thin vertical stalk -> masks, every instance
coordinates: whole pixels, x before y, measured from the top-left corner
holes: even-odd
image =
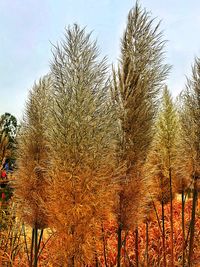
[[[44,230],[42,229],[40,233],[40,235],[38,245],[38,253],[39,251],[39,250],[41,243],[43,235]]]
[[[104,260],[105,267],[108,267],[107,260],[107,246],[106,241],[104,227],[102,222],[102,230],[103,242],[103,246]]]
[[[194,177],[194,181],[193,196],[192,210],[191,221],[190,235],[189,246],[188,263],[188,265],[189,267],[192,266],[193,249],[194,239],[195,227],[195,223],[196,207],[198,194],[197,187],[197,181],[196,177]]]
[[[25,229],[24,223],[22,223],[22,229],[24,238],[25,246],[25,250],[27,255],[28,261],[30,264],[30,259],[29,254],[27,241]]]
[[[166,267],[166,253],[165,238],[165,219],[164,215],[165,217],[164,208],[164,204],[163,199],[161,203],[162,207],[162,236],[163,252],[163,261],[164,259],[163,264],[163,266]]]
[[[149,265],[149,250],[148,252],[149,248],[149,225],[147,220],[146,223],[146,266],[148,267]]]
[[[122,240],[122,221],[121,223],[122,219],[121,221],[122,207],[122,192],[120,192],[119,197],[119,208],[118,223],[118,247],[117,262],[117,267],[120,267],[121,265],[121,256]]]
[[[98,267],[99,265],[98,254],[96,244],[95,238],[93,236],[93,241],[94,253],[95,267]]]
[[[154,209],[156,216],[159,228],[161,233],[162,233],[162,229],[159,217],[158,212],[155,205],[154,201],[152,201]]]
[[[122,239],[122,227],[120,222],[118,225],[118,247],[117,262],[117,267],[120,267],[121,265],[121,253]]]
[[[190,223],[188,228],[187,235],[185,237],[185,251],[188,245],[188,241],[190,236],[191,224],[191,220],[190,218]],[[190,192],[187,192],[186,196],[185,194],[184,203],[186,200],[187,194],[189,198]]]
[[[15,247],[15,248],[19,247],[20,243],[21,235],[23,231],[22,226],[19,233],[15,233],[15,237],[13,243],[13,247],[11,257],[11,261],[13,262],[18,252],[18,250],[13,248]]]
[[[123,240],[124,254],[124,266],[126,266],[127,255],[126,250],[126,242],[128,233],[128,229],[125,233],[124,242]],[[131,266],[130,263],[131,262],[129,262],[129,266]],[[129,259],[127,260],[129,261]]]
[[[183,238],[182,247],[182,267],[186,266],[185,265],[185,216],[184,212],[185,208],[185,201],[184,190],[182,186],[182,193],[181,191],[182,201],[182,240]]]
[[[49,241],[54,235],[56,233],[52,234],[51,235],[45,242],[41,248],[38,254],[38,258],[39,258],[43,251],[45,247]]]
[[[34,242],[35,240],[34,247],[34,267],[37,267],[38,265],[38,230],[36,226],[35,228],[35,238]]]
[[[133,263],[131,261],[127,251],[125,250],[126,259],[128,260],[129,265],[127,266],[132,267],[133,267]],[[126,265],[125,264],[125,266],[126,266]]]
[[[34,266],[33,265],[33,252],[34,246],[35,232],[35,228],[33,228],[32,230],[31,245],[30,256],[30,260],[29,264],[30,262],[30,267]]]
[[[139,267],[139,253],[138,238],[138,227],[136,227],[135,232],[135,251],[136,263],[136,267]]]
[[[188,227],[187,235],[185,241],[185,249],[186,249],[188,245],[188,241],[190,236],[191,225],[191,221],[190,219],[189,229]]]
[[[170,186],[170,225],[171,231],[170,235],[171,241],[170,239],[171,253],[171,267],[174,267],[174,246],[173,233],[174,229],[173,222],[173,200],[172,183],[172,179],[171,166],[169,169]]]
[[[38,248],[37,257],[39,261],[40,252],[41,252],[40,248],[43,235],[43,230],[44,232],[43,228],[40,233],[40,235],[38,244]]]
[[[99,266],[98,261],[98,256],[96,251],[95,254],[95,267],[98,267]]]
[[[76,266],[75,265],[75,257],[73,255],[72,260],[72,267]]]
[[[162,210],[162,237],[163,253],[163,265],[164,267],[168,266],[166,264],[166,253],[165,238],[165,218],[164,203],[163,185],[163,176],[161,176],[161,180],[162,196],[161,204]]]
[[[124,265],[126,265],[126,252],[125,254],[126,248],[126,237],[127,237],[125,232],[125,236],[123,241],[124,253]]]

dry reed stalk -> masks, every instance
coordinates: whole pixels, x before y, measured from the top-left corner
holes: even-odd
[[[118,219],[118,267],[121,265],[121,236],[122,230],[133,229],[136,227],[142,216],[143,207],[146,201],[144,197],[146,191],[145,188],[146,181],[142,175],[142,169],[150,143],[151,143],[153,134],[152,127],[156,112],[158,95],[169,70],[169,66],[163,63],[163,54],[164,42],[162,39],[162,34],[159,30],[159,23],[155,25],[150,13],[142,9],[137,2],[134,8],[130,10],[126,27],[121,43],[121,54],[118,69],[113,71],[113,78],[112,95],[116,108],[116,112],[119,123],[118,136],[118,147],[116,151],[117,165],[118,169],[121,165],[123,170],[119,178],[118,205],[116,212]],[[130,192],[130,187],[134,192]],[[135,187],[138,189],[136,193]]]
[[[46,201],[47,197],[45,190],[47,184],[45,176],[48,162],[47,150],[47,144],[46,127],[48,124],[48,112],[50,101],[50,84],[51,86],[50,78],[47,76],[39,81],[39,83],[34,85],[33,89],[30,91],[23,120],[18,138],[18,151],[16,179],[16,185],[15,196],[17,200],[19,214],[23,220],[33,228],[32,243],[30,255],[30,266],[38,266],[38,256],[40,243],[38,239],[39,230],[41,229],[41,234],[48,224],[48,219],[42,203]]]
[[[109,216],[113,202],[113,193],[115,186],[111,185],[111,180],[114,169],[114,162],[113,152],[114,144],[112,136],[115,134],[114,126],[115,122],[109,95],[109,85],[106,58],[99,59],[99,52],[95,42],[91,38],[91,33],[88,34],[76,24],[66,29],[64,40],[58,45],[54,47],[53,56],[54,57],[51,65],[53,85],[53,95],[54,99],[53,106],[51,113],[51,127],[49,130],[49,151],[50,158],[48,188],[49,201],[47,205],[48,209],[51,213],[50,218],[51,226],[57,231],[57,235],[60,240],[59,245],[54,247],[56,256],[54,262],[65,266],[68,264],[79,266],[85,264],[97,264],[96,258],[101,242],[102,231],[101,226],[103,221]]]
[[[180,108],[181,106],[180,115],[181,127],[182,131],[181,136],[181,147],[184,152],[182,159],[182,163],[181,167],[182,175],[192,177],[193,187],[193,199],[190,229],[189,251],[188,256],[188,265],[191,266],[193,259],[193,247],[195,231],[195,227],[196,205],[198,193],[197,186],[197,180],[199,179],[200,167],[200,145],[199,147],[200,139],[200,85],[199,81],[200,73],[200,62],[199,58],[195,58],[195,62],[192,69],[192,77],[187,79],[186,87],[183,91],[180,96]]]

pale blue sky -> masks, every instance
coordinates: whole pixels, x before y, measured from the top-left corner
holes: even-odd
[[[76,22],[82,26],[87,26],[88,31],[93,30],[93,37],[98,39],[98,44],[102,52],[102,56],[107,55],[110,63],[115,63],[119,55],[119,45],[121,36],[126,23],[128,11],[134,4],[135,0],[44,0],[0,0],[0,91],[0,113],[9,112],[20,118],[23,110],[28,90],[32,87],[34,81],[38,79],[49,71],[49,63],[51,59],[51,42],[55,43],[60,40],[63,36],[65,26]],[[167,52],[167,63],[174,65],[167,82],[174,96],[176,96],[184,86],[186,75],[191,73],[191,66],[195,56],[200,56],[200,1],[196,0],[141,0],[140,2],[143,7],[152,12],[152,16],[162,20],[161,28],[164,30],[164,36],[169,41],[166,48]]]

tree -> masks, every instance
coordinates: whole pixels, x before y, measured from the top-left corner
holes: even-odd
[[[16,117],[10,114],[10,113],[6,113],[2,115],[0,121],[1,119],[1,131],[5,132],[8,137],[10,142],[14,142],[14,141],[16,137],[18,127],[17,122],[17,121]]]
[[[49,129],[50,166],[49,173],[49,185],[48,193],[50,197],[48,205],[48,209],[52,215],[51,220],[51,227],[57,230],[58,243],[55,247],[55,257],[54,262],[61,264],[59,265],[80,266],[87,264],[94,265],[94,262],[98,263],[97,255],[98,251],[98,244],[101,231],[101,222],[107,215],[112,202],[110,180],[113,170],[113,144],[112,140],[114,119],[113,120],[112,106],[109,100],[109,88],[106,59],[99,60],[99,52],[95,42],[91,41],[91,34],[88,34],[76,24],[67,28],[65,34],[65,38],[60,45],[55,46],[54,53],[54,57],[51,65],[53,85],[53,95],[54,99],[53,108],[51,114],[51,126]]]
[[[197,187],[197,182],[200,177],[200,59],[195,57],[195,62],[192,71],[192,77],[189,79],[188,77],[186,88],[181,95],[181,99],[183,110],[180,117],[182,126],[182,139],[184,148],[184,152],[182,160],[182,169],[187,178],[188,175],[192,178],[193,186],[193,199],[191,219],[190,230],[189,252],[188,259],[188,266],[192,266],[193,247],[195,230],[195,222],[196,206],[198,194]]]
[[[10,154],[9,144],[9,140],[8,136],[4,133],[2,133],[0,139],[1,137],[0,144],[0,169],[2,169],[5,163],[6,159]]]
[[[20,132],[18,138],[18,149],[17,153],[18,155],[17,160],[16,187],[15,194],[17,198],[19,211],[22,219],[32,227],[32,240],[31,253],[29,259],[30,266],[37,266],[40,245],[43,232],[43,229],[47,227],[48,222],[46,214],[43,207],[43,202],[45,202],[47,198],[45,192],[47,184],[45,176],[47,172],[48,156],[48,139],[46,134],[46,130],[48,123],[48,117],[50,102],[50,88],[51,84],[49,76],[46,76],[36,84],[35,84],[29,94],[25,112],[21,126]],[[40,239],[38,235],[40,229]]]
[[[1,161],[1,169],[2,169],[6,161],[10,161],[9,162],[16,156],[14,156],[16,147],[16,136],[18,127],[17,123],[17,119],[12,115],[10,113],[6,113],[2,115],[1,114],[0,123],[0,135],[1,141],[0,145]]]
[[[163,63],[163,58],[165,41],[162,40],[162,34],[159,30],[159,22],[156,26],[148,11],[142,9],[136,1],[135,7],[129,12],[127,25],[121,43],[121,55],[118,70],[113,72],[113,85],[112,92],[114,101],[116,106],[119,128],[118,148],[116,151],[116,157],[118,161],[118,167],[123,166],[119,184],[121,188],[118,193],[118,266],[120,266],[120,256],[122,240],[121,239],[121,233],[123,229],[133,229],[137,226],[138,220],[139,210],[141,210],[141,205],[144,201],[143,196],[145,191],[144,188],[146,186],[141,174],[143,165],[151,142],[153,133],[152,128],[157,108],[157,104],[158,94],[161,88],[169,70],[169,66]]]

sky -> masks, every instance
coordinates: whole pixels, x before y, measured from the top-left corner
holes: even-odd
[[[126,24],[128,11],[134,6],[135,0],[42,0],[0,0],[0,114],[8,112],[21,119],[29,90],[38,79],[49,72],[49,68],[52,57],[52,44],[55,44],[63,38],[64,30],[69,24],[77,23],[82,27],[87,26],[86,31],[93,31],[93,38],[98,40],[98,44],[102,56],[108,55],[109,64],[116,63],[119,56],[120,39]],[[167,83],[174,97],[183,89],[186,80],[185,75],[190,76],[191,72],[191,67],[194,61],[195,56],[200,56],[200,0],[140,0],[139,3],[147,10],[151,12],[152,16],[162,21],[160,29],[163,30],[164,39],[168,40],[166,47],[166,62],[173,66],[170,74]]]

